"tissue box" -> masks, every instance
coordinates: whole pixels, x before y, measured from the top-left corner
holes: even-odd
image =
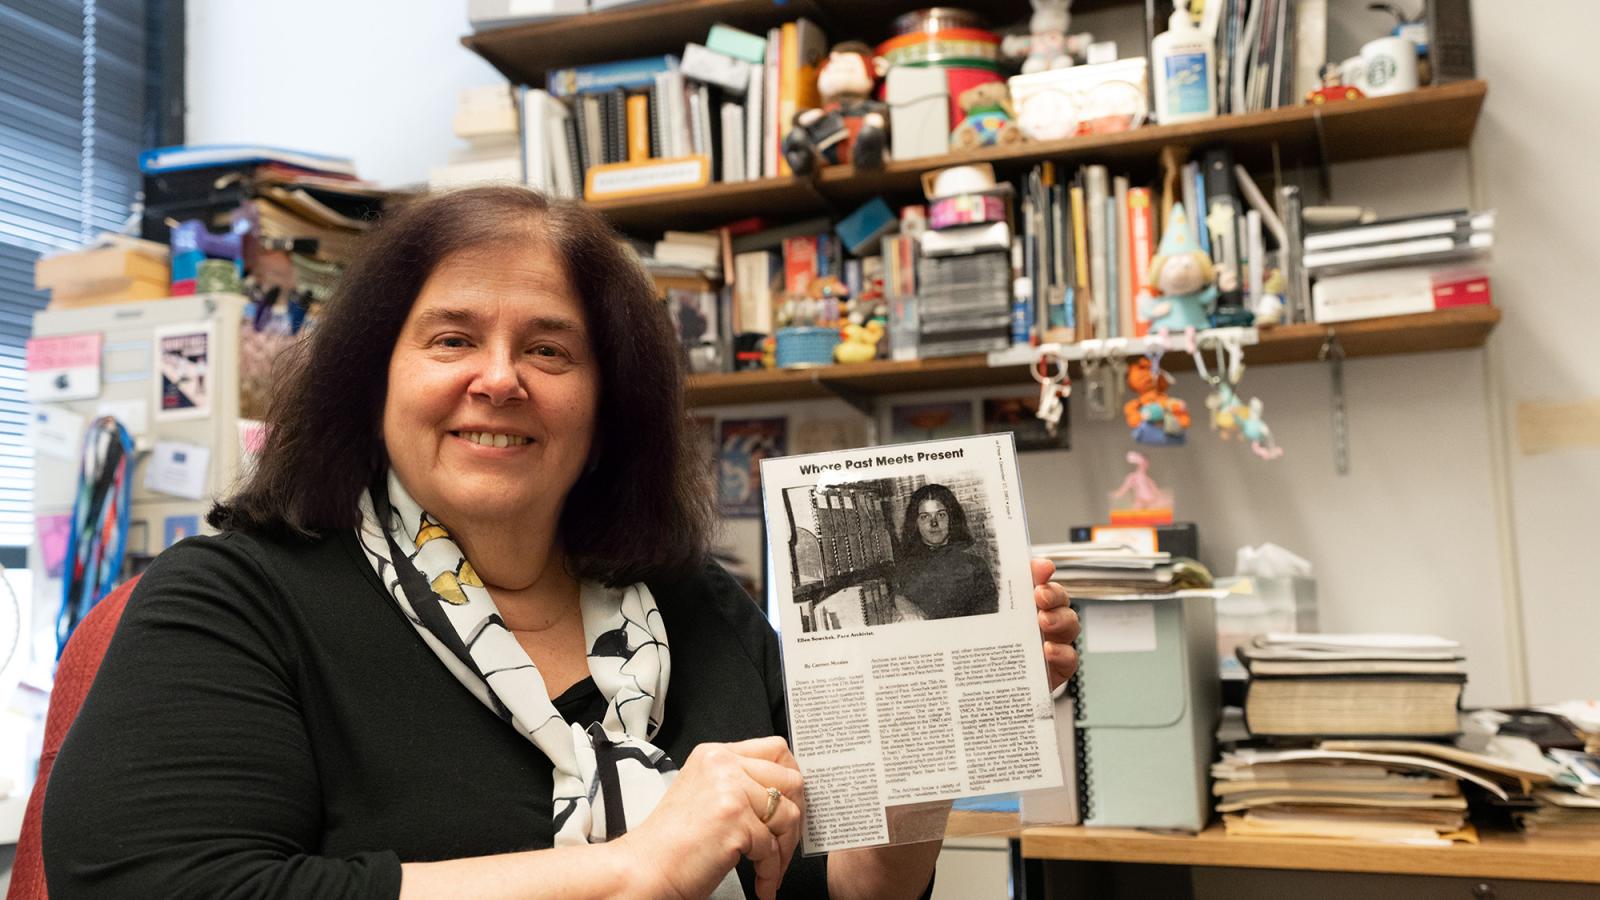
[[[1219,670],[1225,680],[1245,680],[1247,675],[1234,652],[1254,635],[1268,632],[1303,633],[1319,631],[1315,578],[1295,576],[1241,576],[1216,579],[1216,588],[1228,592],[1216,602],[1217,642]]]

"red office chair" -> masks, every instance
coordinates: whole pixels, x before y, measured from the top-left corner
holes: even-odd
[[[42,859],[41,832],[42,808],[50,770],[71,725],[91,686],[108,644],[138,579],[134,578],[119,587],[92,608],[72,634],[59,661],[48,711],[38,776],[28,802],[21,828],[7,900],[47,900],[47,888]]]

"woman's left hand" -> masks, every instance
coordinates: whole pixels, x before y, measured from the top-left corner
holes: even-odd
[[[1048,559],[1036,558],[1031,561],[1034,584],[1034,598],[1050,686],[1052,690],[1070,678],[1078,667],[1078,657],[1073,645],[1079,634],[1080,626],[1076,612],[1069,607],[1069,597],[1064,587],[1049,580],[1056,566]]]

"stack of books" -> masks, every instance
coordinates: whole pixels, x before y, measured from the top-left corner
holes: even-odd
[[[1459,643],[1428,635],[1354,634],[1258,634],[1236,652],[1249,677],[1244,709],[1246,727],[1256,737],[1344,737],[1367,736],[1451,737],[1460,733],[1457,711],[1466,678]]]
[[[1476,842],[1476,833],[1468,823],[1468,791],[1502,805],[1526,803],[1531,790],[1552,780],[1551,769],[1532,743],[1523,739],[1505,739],[1483,754],[1448,745],[1418,741],[1326,741],[1307,749],[1273,750],[1245,748],[1226,751],[1212,769],[1214,794],[1228,835],[1333,838],[1443,845],[1458,841]]]
[[[466,147],[452,151],[448,164],[430,169],[429,187],[434,190],[484,183],[521,183],[523,179],[522,149],[515,95],[507,83],[466,87],[460,92],[457,109],[452,125],[455,135],[466,142]]]
[[[779,148],[795,113],[821,104],[816,87],[817,68],[827,54],[828,40],[819,26],[803,18],[769,30],[764,37],[719,24],[712,27],[703,43],[687,43],[684,52],[552,70],[543,88],[525,88],[521,97],[525,178],[530,186],[563,196],[604,199],[651,191],[694,188],[710,181],[736,182],[791,174]],[[594,179],[596,174],[617,176],[618,170],[605,167],[626,167],[620,177]]]
[[[1164,552],[1142,553],[1123,545],[1106,543],[1035,544],[1033,555],[1049,559],[1057,565],[1052,580],[1065,586],[1070,596],[1089,598],[1169,594],[1188,589],[1203,589],[1211,586],[1211,574],[1197,562]]]
[[[1304,238],[1303,266],[1315,280],[1312,289],[1313,315],[1319,323],[1418,313],[1467,305],[1486,305],[1492,302],[1488,276],[1473,260],[1493,248],[1494,212],[1470,212],[1463,209],[1379,221],[1311,233]]]

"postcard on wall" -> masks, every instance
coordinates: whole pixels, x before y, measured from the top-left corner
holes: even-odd
[[[786,454],[787,432],[787,418],[779,417],[755,419],[724,419],[718,425],[718,465],[719,505],[722,515],[736,517],[760,516],[761,511],[760,464],[762,460]]]
[[[961,399],[952,401],[922,402],[891,405],[888,416],[888,443],[901,443],[963,437],[975,434],[971,399]]]
[[[161,328],[156,331],[158,377],[157,382],[156,417],[159,422],[210,416],[214,373],[211,356],[214,345],[214,333],[210,322],[202,322]]]
[[[983,431],[990,434],[1008,430],[1013,434],[1018,452],[1070,448],[1070,405],[1064,406],[1062,418],[1054,435],[1050,434],[1044,421],[1037,417],[1039,396],[1037,392],[1028,395],[985,398],[982,402],[983,420]]]
[[[773,604],[778,608],[793,751],[805,776],[808,811],[803,844],[806,854],[942,837],[943,818],[926,815],[930,803],[969,796],[1056,787],[1063,784],[1051,701],[1035,611],[1027,530],[1013,439],[1008,433],[768,459],[761,465]]]

